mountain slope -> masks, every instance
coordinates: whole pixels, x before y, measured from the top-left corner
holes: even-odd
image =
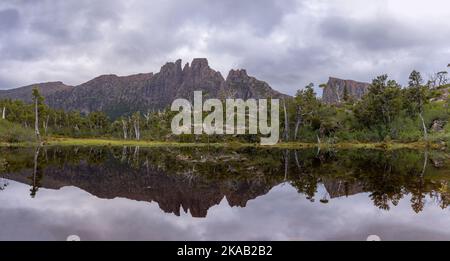
[[[32,102],[32,89],[36,86],[44,97],[48,97],[53,95],[59,92],[64,92],[70,91],[74,87],[66,85],[61,82],[49,82],[47,83],[40,83],[26,86],[14,89],[8,90],[0,90],[0,98],[3,99],[22,100],[26,102]]]
[[[73,87],[65,85],[61,82],[32,85],[16,89],[0,92],[0,99],[4,98],[19,99],[29,102],[31,98],[31,89],[35,86],[39,87],[49,106],[60,109],[69,110],[76,110],[86,113],[94,111],[105,111],[110,117],[115,117],[135,111],[152,111],[167,108],[176,98],[184,98],[192,100],[194,91],[203,91],[204,97],[215,98],[240,98],[244,99],[255,98],[285,98],[290,97],[273,90],[266,82],[260,81],[253,77],[248,76],[245,70],[231,70],[225,80],[220,72],[211,69],[206,58],[198,58],[193,60],[191,64],[187,63],[182,68],[182,61],[170,62],[161,67],[160,72],[156,73],[140,74],[121,77],[114,75],[103,75],[80,85]]]

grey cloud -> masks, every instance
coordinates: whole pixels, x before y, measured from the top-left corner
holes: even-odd
[[[43,1],[25,7],[23,11],[29,15],[29,26],[32,31],[45,37],[49,37],[54,44],[76,44],[88,41],[102,40],[102,34],[101,27],[108,24],[115,26],[120,22],[120,17],[119,13],[122,8],[120,2],[108,1],[59,1],[55,3],[54,1]]]
[[[0,33],[4,33],[15,29],[19,24],[20,20],[20,16],[17,10],[15,9],[3,9],[5,10],[0,10]]]
[[[0,78],[0,91],[4,89],[14,88],[12,87],[14,87],[14,83],[6,79],[4,79]]]
[[[355,20],[347,17],[333,16],[325,19],[321,24],[320,28],[324,37],[339,41],[344,45],[347,44],[350,49],[353,45],[357,45],[358,47],[373,51],[385,51],[418,46],[431,43],[435,40],[429,33],[413,27],[409,27],[403,24],[400,20],[390,17],[380,19],[372,18],[361,21]]]
[[[220,28],[237,26],[241,23],[248,25],[252,29],[259,34],[266,34],[271,32],[281,21],[285,15],[294,11],[295,9],[295,1],[290,0],[281,2],[268,0],[252,1],[231,0],[226,1],[220,0],[206,1],[203,0],[199,1],[194,1],[198,3],[193,5],[189,1],[184,1],[186,6],[193,16],[193,22],[206,22],[210,25],[214,25]]]
[[[444,13],[445,6],[427,3],[431,10],[440,10],[439,15],[428,17],[421,16],[421,10],[412,9],[415,22],[398,8],[389,12],[381,12],[368,6],[368,15],[355,16],[347,11],[352,9],[352,0],[343,1],[338,4],[325,1],[297,0],[280,1],[200,0],[178,1],[157,0],[147,1],[140,0],[132,1],[105,0],[95,1],[82,0],[78,1],[23,0],[19,1],[1,1],[0,6],[0,80],[18,86],[38,82],[60,80],[70,84],[79,84],[99,74],[112,73],[123,75],[133,73],[157,71],[163,63],[180,58],[186,61],[196,57],[207,57],[213,67],[225,74],[233,67],[246,68],[248,72],[279,90],[291,94],[309,82],[322,83],[332,76],[368,81],[378,74],[388,73],[398,80],[406,81],[408,72],[414,69],[421,70],[425,74],[444,69],[449,62],[450,50],[447,40],[450,36],[450,25],[441,21],[447,21],[450,11]]]

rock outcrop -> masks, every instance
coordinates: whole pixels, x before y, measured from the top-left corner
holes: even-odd
[[[431,127],[431,131],[436,132],[442,132],[444,129],[446,122],[442,120],[438,119],[434,120]]]
[[[330,77],[328,82],[326,86],[323,91],[322,99],[324,103],[331,104],[339,104],[345,101],[345,100],[349,101],[353,100],[353,101],[361,99],[364,94],[366,94],[370,85],[369,83],[359,82],[351,80],[344,80],[336,78]]]
[[[272,89],[266,82],[258,80],[254,77],[248,76],[247,71],[243,69],[239,70],[231,70],[228,75],[223,90],[226,96],[244,99],[255,98],[279,98],[288,97],[285,95],[281,95],[277,92]]]
[[[192,100],[194,91],[203,91],[204,97],[215,98],[282,98],[289,97],[274,90],[266,83],[248,75],[245,70],[231,70],[226,81],[220,72],[211,69],[206,58],[198,58],[193,60],[191,64],[187,63],[182,69],[182,61],[170,62],[161,67],[160,72],[134,75],[122,77],[114,75],[104,75],[74,87],[65,85],[61,82],[31,85],[26,87],[0,92],[0,99],[7,98],[23,100],[29,102],[31,98],[31,89],[38,85],[48,105],[54,108],[68,110],[76,110],[86,113],[94,111],[104,111],[112,118],[135,111],[153,111],[167,108],[176,98],[185,98]]]

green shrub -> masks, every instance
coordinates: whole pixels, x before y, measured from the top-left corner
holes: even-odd
[[[300,128],[297,137],[298,141],[307,142],[316,142],[317,140],[317,131],[313,130],[310,126],[304,126]]]
[[[415,118],[416,119],[403,116],[396,120],[393,124],[393,129],[396,130],[393,136],[393,139],[403,142],[414,142],[420,140],[423,136],[423,128],[418,116]]]
[[[447,121],[449,118],[449,113],[448,113],[446,108],[444,108],[444,103],[442,102],[436,102],[434,103],[430,103],[425,106],[424,117],[426,125],[429,127],[431,126],[434,120],[440,120]]]
[[[341,130],[335,133],[335,136],[340,140],[345,141],[349,141],[370,142],[375,142],[380,141],[380,136],[378,132],[373,130],[365,129],[361,129],[363,130],[350,130],[352,131],[346,130]]]
[[[33,130],[24,128],[21,126],[17,124],[4,120],[0,120],[0,142],[14,143],[23,142],[28,142],[35,141],[35,137],[34,132]]]

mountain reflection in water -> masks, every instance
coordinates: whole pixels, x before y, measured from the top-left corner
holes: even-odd
[[[55,191],[56,198],[71,187],[76,187],[100,199],[125,199],[143,202],[156,202],[162,211],[184,217],[184,212],[195,218],[215,219],[208,216],[208,211],[216,206],[223,210],[224,204],[244,210],[253,199],[262,198],[258,204],[265,204],[267,211],[274,210],[281,219],[289,210],[278,209],[283,203],[272,204],[275,199],[278,203],[283,198],[273,199],[273,195],[282,191],[292,204],[296,201],[311,204],[322,211],[335,204],[355,203],[354,208],[349,204],[346,211],[357,213],[368,207],[366,203],[371,202],[372,207],[384,212],[392,211],[400,204],[409,206],[409,215],[424,212],[432,208],[432,213],[449,221],[447,210],[450,198],[448,181],[450,177],[447,155],[440,152],[407,150],[382,151],[378,150],[344,150],[334,151],[265,149],[261,148],[245,148],[234,151],[222,148],[156,148],[146,149],[137,147],[111,148],[44,147],[39,149],[30,148],[0,149],[0,203],[14,193],[18,193],[24,185],[28,186],[27,195],[13,195],[22,198],[26,196],[31,201],[39,202],[40,194]],[[370,199],[361,207],[355,204],[361,197]],[[163,239],[169,235],[160,235],[154,239]],[[0,213],[6,211],[0,204]],[[261,239],[261,235],[254,235],[255,239]],[[444,231],[444,239],[450,231]],[[129,216],[129,223],[135,217]],[[280,239],[287,239],[284,234]],[[6,239],[4,234],[0,239]],[[440,208],[441,213],[435,211]]]

